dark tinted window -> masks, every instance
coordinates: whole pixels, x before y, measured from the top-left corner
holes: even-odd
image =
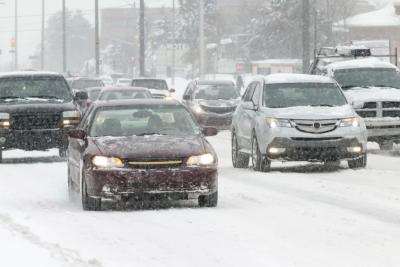
[[[27,76],[25,77],[18,77],[6,78],[0,79],[0,98],[4,99],[8,98],[49,98],[60,99],[68,101],[72,101],[72,94],[64,78],[60,77],[43,77]]]
[[[347,103],[345,98],[341,90],[336,84],[320,83],[291,83],[287,84],[268,84],[264,86],[263,102],[264,106],[271,108],[282,108],[300,106],[341,106]]]

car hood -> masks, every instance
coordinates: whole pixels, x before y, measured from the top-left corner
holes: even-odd
[[[92,139],[93,142],[97,147],[102,155],[110,157],[117,157],[125,159],[180,159],[195,155],[198,155],[206,153],[205,145],[202,137],[198,136],[192,137],[182,137],[160,136],[146,136],[142,137],[134,136],[128,137],[96,137]]]
[[[383,87],[376,87],[362,88],[357,87],[344,91],[344,92],[349,102],[354,103],[355,106],[362,106],[366,102],[390,101],[400,101],[400,89],[389,88]]]
[[[231,107],[235,107],[239,104],[240,100],[198,100],[194,102],[196,103],[203,106],[215,108],[221,107],[222,108]]]
[[[349,104],[344,106],[334,107],[313,107],[309,106],[305,107],[294,107],[284,108],[270,109],[273,118],[286,119],[299,119],[310,120],[333,119],[340,119],[352,117],[356,116],[356,115],[353,109]]]
[[[37,101],[20,101],[4,102],[0,102],[0,112],[14,113],[18,113],[22,112],[23,113],[27,112],[32,113],[43,113],[47,112],[54,113],[77,109],[76,105],[72,102],[60,102],[52,100],[46,101],[47,100],[42,101],[41,100]]]

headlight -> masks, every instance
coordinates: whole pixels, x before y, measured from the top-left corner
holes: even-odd
[[[194,105],[192,109],[194,112],[198,114],[199,113],[203,113],[204,111],[201,107],[200,105]]]
[[[187,165],[190,166],[204,166],[211,165],[215,163],[215,159],[213,155],[209,153],[208,154],[204,154],[199,156],[194,156],[190,157],[187,161]]]
[[[8,113],[0,113],[0,127],[7,128],[11,127],[10,126],[10,114]]]
[[[290,121],[288,120],[283,119],[267,118],[267,124],[269,128],[277,128],[281,127],[288,128],[292,128],[292,125]]]
[[[94,165],[101,168],[120,168],[124,167],[124,165],[121,159],[110,157],[112,158],[101,156],[94,156],[92,160],[93,165]]]
[[[78,111],[66,111],[64,112],[63,113],[63,125],[66,126],[78,125],[80,122],[81,117],[81,113]]]
[[[340,127],[358,127],[360,126],[360,122],[359,118],[356,117],[352,118],[342,119],[340,123]]]

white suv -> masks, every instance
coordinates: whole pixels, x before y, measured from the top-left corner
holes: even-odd
[[[350,168],[362,168],[366,166],[367,158],[367,131],[363,121],[348,103],[338,84],[332,78],[311,75],[289,74],[276,74],[263,77],[255,78],[246,90],[241,103],[234,114],[232,126],[232,161],[235,168],[247,168],[249,164],[249,159],[252,158],[252,165],[255,170],[265,172],[270,170],[272,160],[291,161],[313,161],[336,164],[343,160],[347,160]]]

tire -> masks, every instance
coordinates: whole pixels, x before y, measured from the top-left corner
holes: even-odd
[[[384,151],[388,151],[393,150],[394,142],[392,141],[383,141],[385,142],[380,142],[379,144],[380,150]]]
[[[0,165],[3,161],[3,152],[1,148],[0,151]]]
[[[72,179],[70,171],[69,163],[68,165],[68,193],[69,201],[73,201],[76,200],[76,193]]]
[[[234,168],[248,168],[249,164],[249,155],[239,152],[239,148],[236,135],[234,131],[232,134],[231,155],[232,153],[232,163]]]
[[[271,161],[269,160],[263,155],[262,154],[259,148],[258,142],[255,133],[253,133],[252,142],[252,154],[251,156],[252,160],[252,164],[253,168],[255,171],[264,172],[268,172],[270,171]]]
[[[218,203],[218,191],[209,195],[203,195],[199,197],[198,202],[199,206],[202,207],[216,207]]]
[[[89,197],[87,193],[87,188],[86,181],[83,175],[82,176],[82,188],[81,192],[82,206],[83,210],[90,211],[100,211],[101,209],[101,201],[102,200]]]
[[[367,154],[363,154],[361,158],[356,159],[352,160],[348,160],[348,164],[350,169],[354,169],[365,168],[367,164]]]

